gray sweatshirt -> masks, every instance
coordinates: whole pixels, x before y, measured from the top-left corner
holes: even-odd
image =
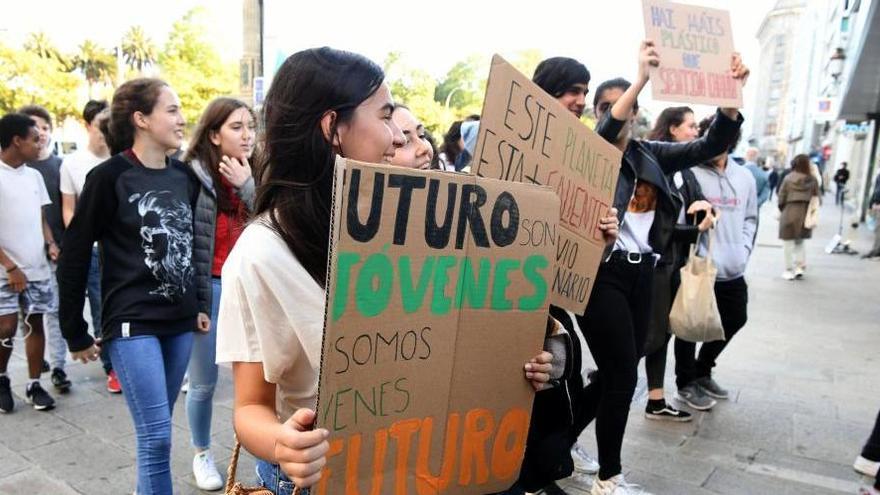
[[[717,281],[727,281],[743,277],[754,243],[758,219],[756,184],[755,178],[748,170],[728,157],[727,166],[723,172],[710,165],[701,165],[692,169],[706,199],[721,213],[714,232],[713,245],[713,260],[718,270]],[[706,246],[704,238],[699,251],[705,256]]]

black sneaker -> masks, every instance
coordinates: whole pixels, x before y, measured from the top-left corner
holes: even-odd
[[[675,398],[696,410],[705,411],[712,409],[717,403],[717,401],[706,394],[703,389],[694,382],[692,382],[684,387],[679,388]]]
[[[646,409],[645,414],[645,418],[652,420],[670,421],[677,422],[688,422],[693,419],[692,415],[686,411],[678,410],[666,403],[661,409],[652,409],[649,405]]]
[[[55,405],[55,401],[42,387],[39,382],[27,386],[25,399],[27,403],[32,404],[35,410],[40,410],[40,411],[52,409]]]
[[[56,368],[52,370],[51,377],[51,381],[55,389],[62,393],[68,392],[72,384],[68,378],[64,370],[60,368]]]
[[[42,373],[46,373],[50,371],[51,370],[50,365],[45,359],[42,361],[41,372]]]
[[[5,376],[0,376],[0,413],[9,413],[13,411],[14,407],[14,401],[12,396],[9,377]]]
[[[697,379],[695,382],[705,393],[711,397],[718,399],[729,399],[729,392],[718,384],[710,377],[703,377]]]

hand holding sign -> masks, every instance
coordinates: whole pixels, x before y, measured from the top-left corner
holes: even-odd
[[[650,78],[650,69],[658,67],[660,63],[659,55],[655,47],[654,41],[648,39],[641,42],[638,60],[639,64],[637,80],[644,85]]]
[[[321,471],[326,463],[326,456],[330,446],[327,440],[329,434],[326,429],[311,429],[316,417],[315,412],[309,409],[301,408],[294,413],[281,427],[281,431],[276,439],[275,450],[275,458],[282,469],[294,483],[296,487],[305,488],[310,487],[318,482],[321,476]]]
[[[540,391],[544,389],[549,381],[552,369],[553,355],[549,352],[543,351],[524,365],[526,373],[526,378],[530,381],[532,386],[536,391]]]
[[[734,52],[731,57],[731,74],[733,78],[741,81],[741,86],[745,86],[747,80],[750,73],[749,68],[743,64],[741,56],[738,52]]]

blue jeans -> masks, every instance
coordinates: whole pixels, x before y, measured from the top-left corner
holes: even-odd
[[[270,463],[266,461],[258,459],[256,463],[256,467],[257,481],[260,486],[268,489],[276,495],[292,495],[293,491],[295,487],[293,483],[280,468],[278,465]],[[305,489],[299,492],[303,495],[309,495],[309,490]]]
[[[190,427],[192,444],[196,449],[209,449],[210,443],[212,408],[212,402],[218,377],[218,368],[215,363],[216,349],[217,322],[221,290],[221,283],[220,278],[212,278],[212,287],[211,327],[208,333],[197,332],[194,336],[192,351],[188,369],[189,387],[185,402],[188,421]]]
[[[180,390],[192,346],[192,331],[176,335],[159,337],[146,335],[111,340],[108,345],[135,428],[137,447],[137,494],[142,495],[166,495],[172,493],[172,477],[170,467],[170,457],[172,433],[172,413],[174,402]]]
[[[101,333],[101,277],[99,253],[99,249],[93,245],[89,271],[87,281],[87,294],[94,331],[96,337],[100,337]],[[101,362],[105,373],[109,373],[112,369],[110,354],[106,346],[103,346],[100,355]]]

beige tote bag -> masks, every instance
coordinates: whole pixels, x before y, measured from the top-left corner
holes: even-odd
[[[714,291],[717,270],[712,259],[713,228],[706,232],[708,243],[707,255],[703,258],[696,255],[696,247],[700,242],[691,245],[689,258],[686,264],[680,271],[681,283],[673,303],[669,316],[670,330],[677,337],[690,342],[708,342],[725,339]]]

